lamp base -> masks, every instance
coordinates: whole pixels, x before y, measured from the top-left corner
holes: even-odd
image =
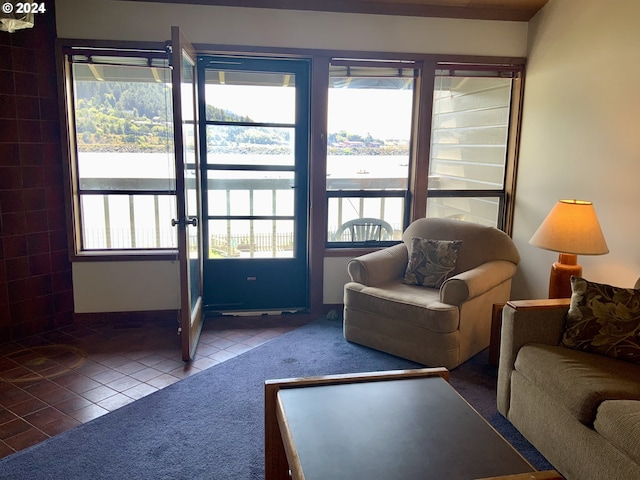
[[[558,261],[553,264],[551,268],[549,287],[549,298],[570,298],[572,293],[570,280],[571,276],[582,276],[582,266],[577,263],[577,255],[571,254],[560,253]]]

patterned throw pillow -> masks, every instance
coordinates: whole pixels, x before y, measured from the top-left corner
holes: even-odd
[[[566,347],[586,351],[636,363],[640,363],[640,290],[635,289],[614,287],[609,285],[591,282],[579,277],[571,277],[572,297],[561,344]]]
[[[425,239],[418,237],[413,237],[409,249],[409,259],[403,282],[408,284],[417,285],[434,288],[439,288],[455,269],[458,254],[462,244],[461,240],[448,241],[440,240]]]

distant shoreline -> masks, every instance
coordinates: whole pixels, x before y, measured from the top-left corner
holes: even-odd
[[[78,151],[88,153],[170,153],[172,149],[168,149],[166,145],[147,145],[143,147],[131,144],[78,144]],[[376,147],[330,147],[326,150],[328,155],[360,156],[409,156],[409,147],[402,145],[394,145],[384,146]],[[210,153],[217,154],[249,154],[272,155],[286,155],[291,153],[290,147],[285,146],[244,145],[237,146],[220,146],[214,149],[209,149]]]

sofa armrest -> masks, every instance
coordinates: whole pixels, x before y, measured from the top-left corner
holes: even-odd
[[[508,261],[497,260],[488,262],[470,270],[461,273],[450,278],[444,282],[440,289],[440,300],[442,303],[459,306],[465,302],[482,294],[488,291],[494,287],[512,278],[516,271],[516,265]]]
[[[509,301],[503,309],[498,376],[497,394],[498,410],[506,417],[509,409],[511,380],[510,379],[518,352],[523,345],[532,343],[552,345],[558,345],[563,334],[565,323],[565,317],[569,307],[570,299],[546,299],[542,300]]]
[[[408,261],[408,252],[404,243],[399,244],[360,256],[349,261],[347,265],[347,269],[352,281],[369,286],[375,286],[390,280],[402,277],[404,275]]]

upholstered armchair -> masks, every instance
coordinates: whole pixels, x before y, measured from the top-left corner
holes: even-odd
[[[344,336],[347,340],[430,366],[442,366],[452,369],[486,348],[489,344],[493,303],[506,303],[510,297],[511,281],[520,260],[519,253],[510,237],[498,229],[460,220],[429,218],[423,218],[412,223],[403,234],[403,243],[352,259],[347,266],[351,281],[344,286]],[[440,278],[432,278],[415,269],[415,261],[425,257],[419,250],[427,242],[438,249],[446,249],[445,255],[438,251],[446,268],[438,270],[436,277],[448,269]],[[426,285],[434,281],[436,286],[427,287],[419,284],[424,278]]]

